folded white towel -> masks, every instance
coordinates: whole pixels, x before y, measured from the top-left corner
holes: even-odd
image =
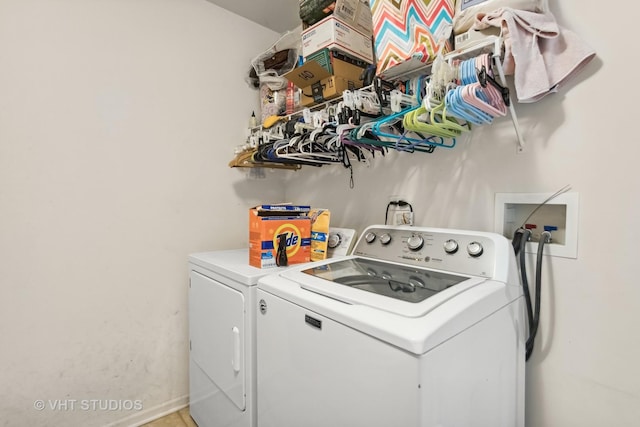
[[[537,101],[549,93],[554,92],[579,71],[595,56],[595,51],[572,32],[557,25],[552,13],[539,13],[507,8],[500,8],[491,13],[478,13],[473,27],[478,30],[490,27],[500,27],[505,44],[504,70],[506,74],[513,74],[517,100],[524,103]]]

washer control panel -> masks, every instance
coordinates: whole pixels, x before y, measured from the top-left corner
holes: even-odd
[[[418,227],[396,226],[373,226],[366,229],[356,244],[352,254],[380,260],[398,262],[417,266],[491,278],[494,274],[495,256],[495,242],[490,233]]]

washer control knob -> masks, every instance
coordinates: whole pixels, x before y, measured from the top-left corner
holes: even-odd
[[[416,235],[412,235],[407,241],[407,245],[409,249],[413,251],[417,251],[421,249],[422,248],[424,244],[424,240],[422,236]]]
[[[386,233],[385,233],[380,236],[380,241],[382,245],[388,245],[391,241],[392,239],[390,234]]]
[[[469,243],[467,247],[467,251],[471,257],[478,257],[482,255],[483,251],[483,249],[482,245],[478,242],[473,242]]]
[[[444,244],[444,249],[447,254],[452,254],[456,253],[459,247],[457,241],[452,239],[448,239]]]
[[[333,249],[339,246],[342,240],[342,236],[338,233],[333,233],[329,235],[329,236],[327,244],[329,248]]]
[[[365,239],[368,244],[369,242],[369,244],[374,242],[376,238],[376,234],[373,232],[369,232],[365,235]]]

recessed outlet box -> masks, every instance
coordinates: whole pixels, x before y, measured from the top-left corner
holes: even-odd
[[[531,239],[527,242],[525,250],[528,253],[537,253],[541,233],[546,230],[551,230],[551,242],[545,245],[544,251],[545,255],[573,258],[577,258],[578,203],[578,193],[563,193],[540,205],[552,195],[544,193],[496,193],[495,200],[495,231],[509,239],[513,238],[515,232],[520,226],[531,230]]]
[[[386,219],[390,225],[413,225],[414,218],[412,208],[406,197],[401,194],[389,195],[389,202],[386,211]],[[405,202],[401,205],[397,205],[400,201]]]

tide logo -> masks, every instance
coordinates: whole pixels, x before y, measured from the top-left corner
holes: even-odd
[[[273,241],[274,248],[278,248],[278,238],[281,234],[285,234],[286,236],[287,257],[291,257],[295,255],[299,250],[301,245],[301,235],[300,231],[297,227],[292,224],[283,224],[275,231]]]

